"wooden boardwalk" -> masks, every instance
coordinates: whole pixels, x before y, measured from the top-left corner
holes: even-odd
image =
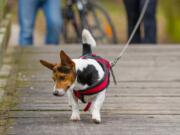
[[[71,112],[67,104],[67,97],[54,97],[52,94],[53,82],[51,79],[51,72],[39,64],[39,59],[45,59],[56,62],[59,61],[59,50],[63,49],[73,58],[77,58],[81,53],[81,45],[65,45],[67,46],[53,47],[44,47],[22,48],[24,49],[17,48],[17,53],[16,57],[17,61],[17,77],[15,90],[18,90],[19,96],[19,100],[17,106],[11,110],[11,115],[10,119],[14,122],[9,131],[9,135],[179,135],[180,133],[180,46],[176,45],[160,45],[156,46],[152,45],[134,46],[130,47],[127,52],[115,68],[115,73],[119,84],[116,86],[111,82],[104,105],[102,109],[102,123],[98,125],[92,122],[90,113],[81,112],[81,122],[71,122],[69,119]],[[93,50],[99,55],[104,56],[110,60],[118,54],[122,47],[118,46],[99,46]],[[82,104],[81,109],[85,106]]]

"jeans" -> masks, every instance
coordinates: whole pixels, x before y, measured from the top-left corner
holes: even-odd
[[[19,12],[18,10],[19,17],[20,29],[19,38],[19,43],[22,47],[23,46],[33,45],[33,36],[35,21],[37,13],[41,7],[45,15],[46,23],[46,34],[45,43],[48,44],[59,44],[61,28],[62,24],[62,17],[60,7],[60,0],[19,0]]]
[[[150,0],[150,1],[145,14],[144,17],[142,24],[144,32],[143,30],[144,35],[142,35],[140,27],[137,30],[131,42],[132,43],[156,43],[157,30],[156,29],[156,12],[157,0]],[[138,20],[145,2],[147,0],[124,0],[125,7],[127,11],[128,25],[128,37],[130,37],[130,35],[132,32]]]

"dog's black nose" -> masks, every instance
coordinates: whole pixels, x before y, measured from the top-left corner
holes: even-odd
[[[54,96],[58,96],[58,91],[54,91],[53,94]]]

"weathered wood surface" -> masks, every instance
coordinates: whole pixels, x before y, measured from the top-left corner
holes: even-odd
[[[19,49],[19,56],[18,61],[19,63],[17,81],[17,86],[15,89],[19,90],[20,96],[18,105],[11,110],[12,114],[11,118],[14,123],[9,132],[10,135],[72,135],[120,135],[179,135],[180,131],[180,46],[176,45],[152,46],[131,46],[126,53],[116,66],[115,71],[118,82],[117,86],[114,85],[112,81],[108,91],[106,100],[102,110],[102,123],[99,125],[94,124],[91,120],[91,114],[82,112],[80,122],[73,122],[69,121],[71,111],[67,104],[67,97],[58,98],[53,96],[52,93],[53,83],[51,79],[51,72],[39,64],[39,59],[44,59],[55,62],[59,61],[59,50],[64,49],[71,57],[76,58],[81,54],[81,45],[65,45],[67,46],[53,47],[40,47]],[[99,46],[93,50],[94,52],[109,59],[111,59],[118,54],[122,47],[118,46]],[[84,105],[80,105],[82,110]]]

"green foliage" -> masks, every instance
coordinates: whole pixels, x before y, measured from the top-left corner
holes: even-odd
[[[170,37],[173,42],[180,42],[180,13],[179,15],[180,11],[180,1],[178,0],[161,0],[159,4],[163,5],[162,6],[162,10],[164,11],[164,14],[166,18],[167,25],[166,27],[168,36]]]

